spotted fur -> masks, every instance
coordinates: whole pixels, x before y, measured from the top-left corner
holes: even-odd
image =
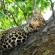
[[[5,30],[5,34],[4,32],[3,35],[0,40],[1,43],[0,44],[1,48],[6,49],[7,48],[8,49],[18,46],[22,43],[24,43],[27,38],[27,34],[25,32],[18,28],[12,28],[10,29],[6,31]]]

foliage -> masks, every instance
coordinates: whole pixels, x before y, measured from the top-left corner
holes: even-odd
[[[35,0],[0,0],[0,29],[8,29],[12,27],[16,27],[15,26],[24,24],[27,20],[31,17],[34,5],[34,2]],[[49,0],[36,0],[36,4],[36,8],[42,11],[49,6],[50,3]]]

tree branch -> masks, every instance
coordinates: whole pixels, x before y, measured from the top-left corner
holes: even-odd
[[[52,0],[50,0],[51,4],[52,12],[53,20],[54,18],[54,11],[53,6],[54,8],[54,2],[53,4]]]

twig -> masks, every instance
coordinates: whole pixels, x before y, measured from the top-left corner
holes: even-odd
[[[16,6],[19,7],[23,12],[23,14],[24,16],[26,21],[26,16],[24,14],[25,14],[24,10],[16,3],[18,2],[14,2],[18,5]]]
[[[18,25],[14,17],[13,16],[13,15],[10,11],[6,10],[5,5],[5,4],[4,0],[2,0],[3,9],[4,13],[5,14],[9,16],[12,15],[13,20],[17,26],[18,26]],[[10,13],[10,15],[7,14]]]
[[[6,10],[4,10],[4,14],[8,15],[9,17],[12,16],[12,18],[16,25],[18,26],[18,24],[15,19],[13,15],[10,11]]]

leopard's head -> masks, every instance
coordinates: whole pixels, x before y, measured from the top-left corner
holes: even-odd
[[[28,28],[25,29],[29,31],[27,32],[31,32],[37,30],[37,31],[45,25],[46,23],[42,15],[38,13],[39,14],[35,14],[36,16],[37,17],[33,17],[31,21],[29,21],[31,22],[27,24],[29,25],[25,26]]]

